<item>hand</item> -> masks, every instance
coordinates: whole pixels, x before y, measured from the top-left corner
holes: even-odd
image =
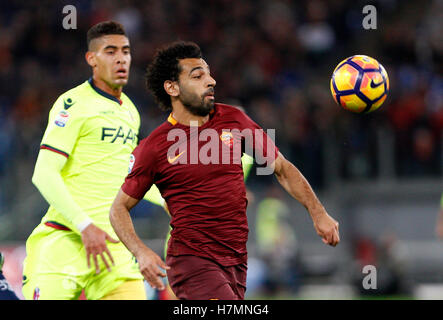
[[[159,267],[168,270],[170,269],[155,252],[150,249],[145,247],[140,253],[136,255],[140,270],[146,281],[150,284],[152,288],[156,288],[160,290],[166,289],[160,277],[166,277],[166,274],[159,269]]]
[[[339,234],[339,223],[331,217],[325,212],[322,214],[314,221],[314,227],[324,243],[335,247],[339,243],[340,239]]]
[[[99,262],[98,264],[97,255],[100,255],[108,271],[111,271],[109,263],[105,257],[104,253],[106,253],[113,265],[115,265],[113,258],[106,244],[106,240],[112,243],[118,243],[119,241],[114,239],[110,236],[104,231],[91,223],[91,224],[84,229],[81,234],[83,243],[85,247],[86,251],[87,261],[88,268],[90,268],[90,257],[92,256],[95,266],[96,270],[96,274],[100,273]]]

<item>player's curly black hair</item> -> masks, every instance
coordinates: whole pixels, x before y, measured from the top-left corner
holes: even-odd
[[[147,68],[146,77],[146,84],[148,89],[153,95],[160,108],[165,111],[169,111],[172,110],[171,98],[164,88],[164,82],[168,80],[177,81],[180,73],[179,60],[187,58],[202,58],[201,48],[195,42],[177,41],[157,50],[153,60]]]
[[[122,35],[126,35],[123,25],[117,22],[113,21],[105,21],[96,24],[89,29],[87,33],[87,42],[88,50],[90,46],[90,42],[95,39],[106,35],[111,35],[115,34]]]

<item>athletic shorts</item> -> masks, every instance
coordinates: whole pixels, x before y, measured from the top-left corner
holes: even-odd
[[[190,300],[243,300],[246,289],[246,281],[247,267],[246,263],[242,264],[225,267],[212,260],[206,258],[190,255],[185,255],[175,256],[167,255],[166,263],[170,268],[167,273],[169,283],[174,293],[179,299]]]
[[[23,272],[23,294],[26,299],[73,300],[78,299],[83,289],[87,299],[96,300],[105,296],[128,280],[143,280],[136,260],[121,242],[116,244],[107,242],[107,246],[115,262],[115,267],[108,259],[111,269],[109,273],[101,257],[97,256],[101,273],[95,274],[95,266],[92,256],[90,269],[87,265],[86,254],[80,235],[69,230],[59,230],[42,223],[36,227],[26,242],[26,251],[27,255],[24,261]]]

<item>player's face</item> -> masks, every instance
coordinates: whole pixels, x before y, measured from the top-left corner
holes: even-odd
[[[213,110],[216,81],[211,77],[209,67],[203,59],[193,58],[187,58],[179,61],[181,71],[179,75],[179,99],[188,111],[195,115],[202,116],[206,116]]]
[[[131,56],[129,42],[128,38],[123,35],[105,35],[93,41],[97,41],[94,48],[95,62],[95,71],[98,77],[105,82],[112,88],[119,87],[126,85],[128,81],[130,65],[131,63]]]

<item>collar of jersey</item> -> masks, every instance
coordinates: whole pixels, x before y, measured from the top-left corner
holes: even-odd
[[[122,100],[119,99],[104,91],[100,89],[94,85],[92,77],[88,79],[88,81],[92,88],[99,94],[105,97],[118,103],[120,104],[118,105],[122,105]]]
[[[167,121],[172,125],[174,126],[178,124],[186,127],[186,126],[181,124],[173,117],[172,112],[171,112],[168,117]],[[215,113],[215,107],[214,105],[214,109],[210,111],[210,117],[209,121],[204,124],[203,126],[207,125],[205,124],[211,121],[213,116]]]

